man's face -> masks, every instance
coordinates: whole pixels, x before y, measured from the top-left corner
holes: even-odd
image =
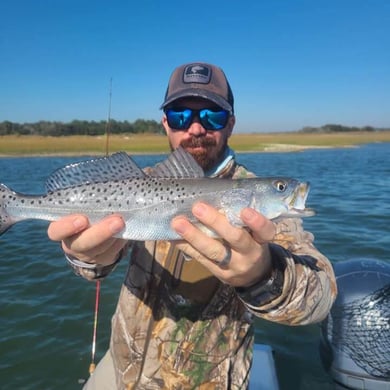
[[[191,153],[200,166],[206,171],[210,169],[220,162],[226,148],[228,139],[232,132],[235,121],[235,116],[230,116],[226,125],[223,129],[217,131],[207,130],[201,124],[198,117],[196,116],[188,129],[182,130],[172,129],[169,125],[165,113],[162,119],[162,123],[168,136],[170,146],[172,150],[176,149],[181,146],[190,153]],[[207,108],[214,109],[219,108],[216,104],[208,100],[200,98],[183,98],[175,101],[168,107],[173,108],[187,108],[197,110]]]

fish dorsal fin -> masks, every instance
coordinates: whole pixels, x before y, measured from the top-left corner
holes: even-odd
[[[54,191],[60,189],[72,187],[83,184],[102,182],[112,180],[120,180],[144,177],[145,173],[141,169],[130,156],[123,152],[119,152],[109,156],[80,162],[68,165],[53,172],[46,181],[46,187],[47,191]]]
[[[186,151],[181,147],[179,147],[167,157],[167,159],[156,165],[150,174],[150,176],[164,178],[200,178],[204,177],[204,171],[198,164],[192,155]]]

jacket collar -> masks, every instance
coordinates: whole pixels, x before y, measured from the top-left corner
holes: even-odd
[[[213,178],[216,177],[220,177],[218,178],[229,176],[229,175],[232,171],[235,165],[235,154],[233,150],[228,147],[226,147],[224,155],[222,161],[216,166],[206,172],[205,171],[205,176]]]

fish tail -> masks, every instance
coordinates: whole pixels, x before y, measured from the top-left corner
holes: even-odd
[[[0,183],[0,235],[1,235],[7,231],[15,222],[8,213],[7,210],[7,198],[8,200],[10,195],[11,197],[13,193],[6,185]]]

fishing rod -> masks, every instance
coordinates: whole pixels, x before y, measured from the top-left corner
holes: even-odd
[[[96,366],[95,359],[96,350],[97,334],[98,314],[99,310],[100,292],[101,283],[100,280],[96,280],[95,303],[94,316],[93,327],[93,331],[91,353],[91,362],[89,368],[89,374],[92,375],[95,370]],[[109,139],[111,127],[111,111],[112,89],[112,76],[110,79],[109,95],[109,99],[108,116],[105,131],[105,152],[106,158],[109,154]]]

